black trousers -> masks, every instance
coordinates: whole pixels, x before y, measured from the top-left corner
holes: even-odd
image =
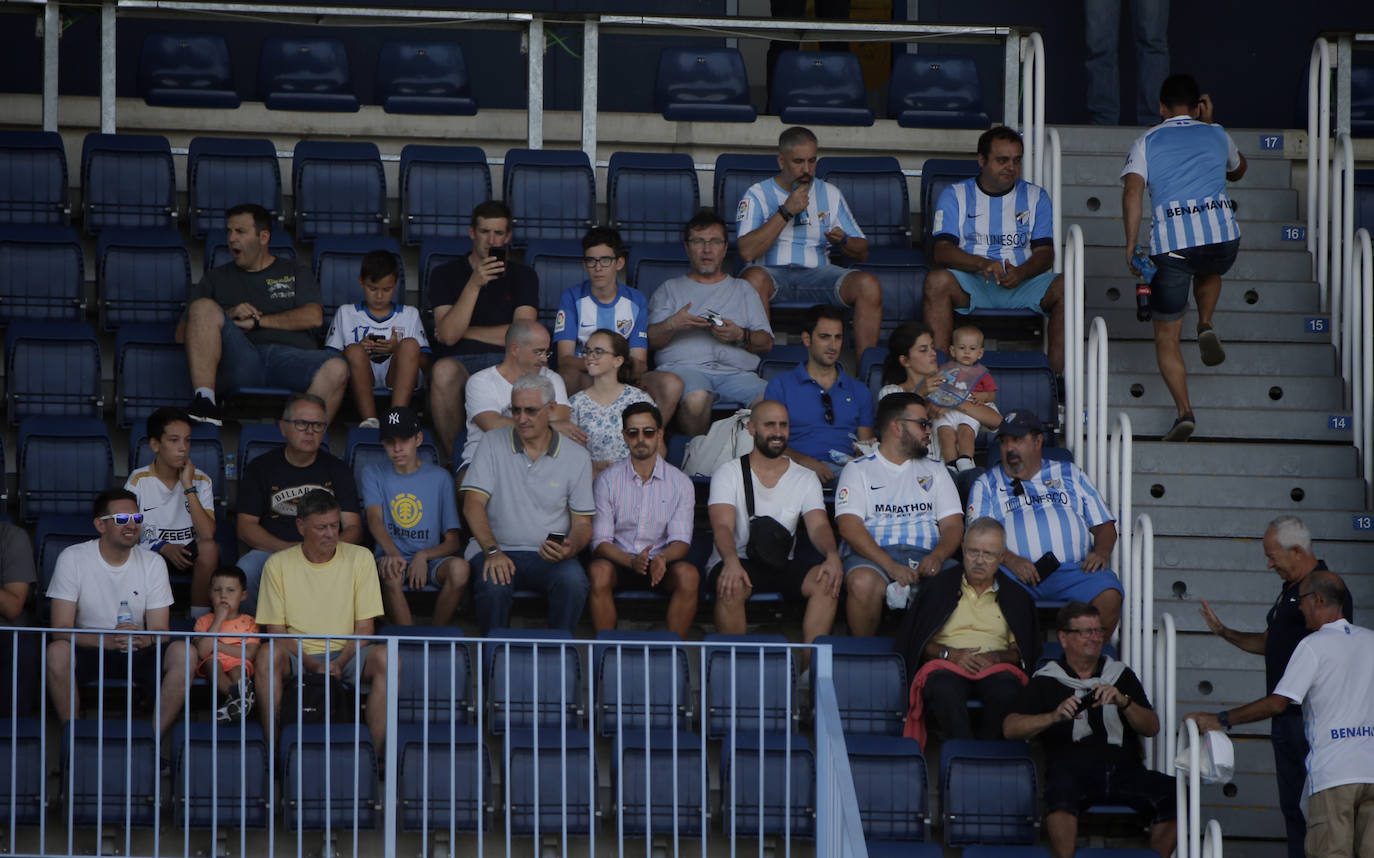
[[[927,716],[947,739],[1003,739],[1002,724],[1022,686],[1016,677],[1008,673],[997,673],[979,680],[970,680],[952,671],[940,670],[928,676],[923,691]],[[978,699],[983,703],[979,728],[976,733],[972,726],[968,704],[970,699]]]

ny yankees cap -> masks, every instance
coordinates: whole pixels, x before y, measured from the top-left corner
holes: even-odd
[[[421,425],[413,410],[408,407],[402,406],[388,409],[381,417],[379,428],[379,436],[382,441],[391,438],[410,438],[421,432]]]
[[[1006,414],[996,433],[997,437],[1005,436],[1022,437],[1031,433],[1043,433],[1043,425],[1039,419],[1034,413],[1024,410],[1014,410]]]

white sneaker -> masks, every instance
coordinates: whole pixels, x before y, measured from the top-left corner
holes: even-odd
[[[372,418],[367,418],[360,422],[359,428],[366,429],[379,429],[379,418],[374,417]]]

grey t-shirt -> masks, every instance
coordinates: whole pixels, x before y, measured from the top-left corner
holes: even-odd
[[[322,303],[321,290],[308,264],[300,260],[289,260],[278,257],[266,268],[256,272],[248,272],[231,262],[207,272],[189,291],[187,304],[201,297],[210,297],[222,308],[227,310],[241,303],[250,303],[265,315],[289,311],[311,303]],[[254,345],[275,344],[313,350],[319,348],[314,334],[309,330],[293,331],[262,328],[244,333]]]
[[[29,536],[23,529],[9,522],[0,522],[0,586],[12,583],[27,583],[31,585],[36,583],[36,576],[33,550]],[[12,620],[0,616],[0,625],[14,625],[23,626],[30,625],[29,613],[26,608],[20,615]]]
[[[684,275],[664,282],[653,294],[649,306],[649,325],[663,322],[690,302],[690,313],[701,316],[710,311],[751,330],[765,330],[772,334],[770,323],[756,291],[747,281],[729,276],[716,284],[701,284]],[[656,368],[671,370],[674,365],[685,365],[709,373],[754,372],[757,368],[761,357],[743,348],[717,341],[706,328],[676,331],[668,344],[655,352]]]
[[[569,533],[571,514],[591,516],[595,511],[592,489],[591,459],[585,448],[564,438],[555,430],[547,452],[532,463],[513,427],[504,427],[484,433],[465,475],[461,491],[477,491],[489,497],[486,509],[493,536],[505,551],[536,551],[549,533]],[[480,547],[474,538],[464,554],[470,559],[480,553]]]

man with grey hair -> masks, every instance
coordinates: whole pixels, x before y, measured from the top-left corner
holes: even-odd
[[[320,449],[328,426],[325,404],[319,397],[307,393],[291,395],[284,409],[278,426],[286,442],[284,447],[273,449],[244,464],[238,495],[237,533],[240,540],[249,550],[241,554],[237,564],[248,578],[248,596],[242,609],[247,613],[254,613],[263,566],[271,554],[291,547],[301,541],[296,525],[296,503],[303,496],[314,489],[325,489],[337,498],[341,508],[341,541],[354,544],[362,543],[364,530],[356,485],[351,472],[341,460]]]
[[[1312,554],[1310,532],[1298,517],[1286,514],[1270,522],[1263,536],[1262,544],[1268,567],[1276,572],[1283,582],[1279,596],[1269,611],[1265,631],[1243,632],[1225,626],[1205,599],[1198,610],[1210,630],[1244,651],[1265,656],[1266,694],[1273,695],[1296,647],[1309,633],[1298,594],[1303,584],[1314,571],[1327,569],[1326,564]],[[1299,803],[1305,776],[1305,761],[1309,748],[1304,729],[1301,706],[1292,703],[1271,719],[1271,734],[1281,810],[1285,820],[1290,858],[1303,857],[1306,820]],[[1353,618],[1353,607],[1348,591],[1344,595],[1343,615],[1347,621]]]
[[[547,329],[536,321],[517,319],[508,326],[505,337],[506,349],[504,358],[500,363],[477,372],[468,380],[466,390],[466,440],[461,450],[453,450],[463,468],[470,463],[484,434],[495,429],[516,425],[511,410],[511,395],[514,382],[525,375],[536,374],[550,381],[553,390],[549,421],[558,431],[577,443],[585,445],[587,436],[571,422],[568,396],[564,382],[557,373],[546,367],[550,350],[550,336]]]
[[[766,311],[773,299],[810,304],[820,303],[852,308],[856,355],[877,344],[882,316],[882,287],[873,274],[830,264],[829,253],[839,251],[845,258],[860,262],[868,258],[869,244],[838,188],[815,177],[819,141],[808,128],[797,126],[784,130],[778,139],[780,174],[751,186],[737,205],[737,248],[740,256],[751,264],[741,276],[756,289]]]
[[[476,611],[483,633],[508,625],[514,589],[536,590],[547,596],[550,628],[574,631],[589,592],[588,577],[576,557],[590,541],[594,511],[591,460],[585,448],[571,442],[551,425],[557,378],[531,372],[514,380],[510,395],[509,411],[513,425],[495,427],[481,437],[462,482],[463,510],[473,537],[465,553],[471,568]]]

